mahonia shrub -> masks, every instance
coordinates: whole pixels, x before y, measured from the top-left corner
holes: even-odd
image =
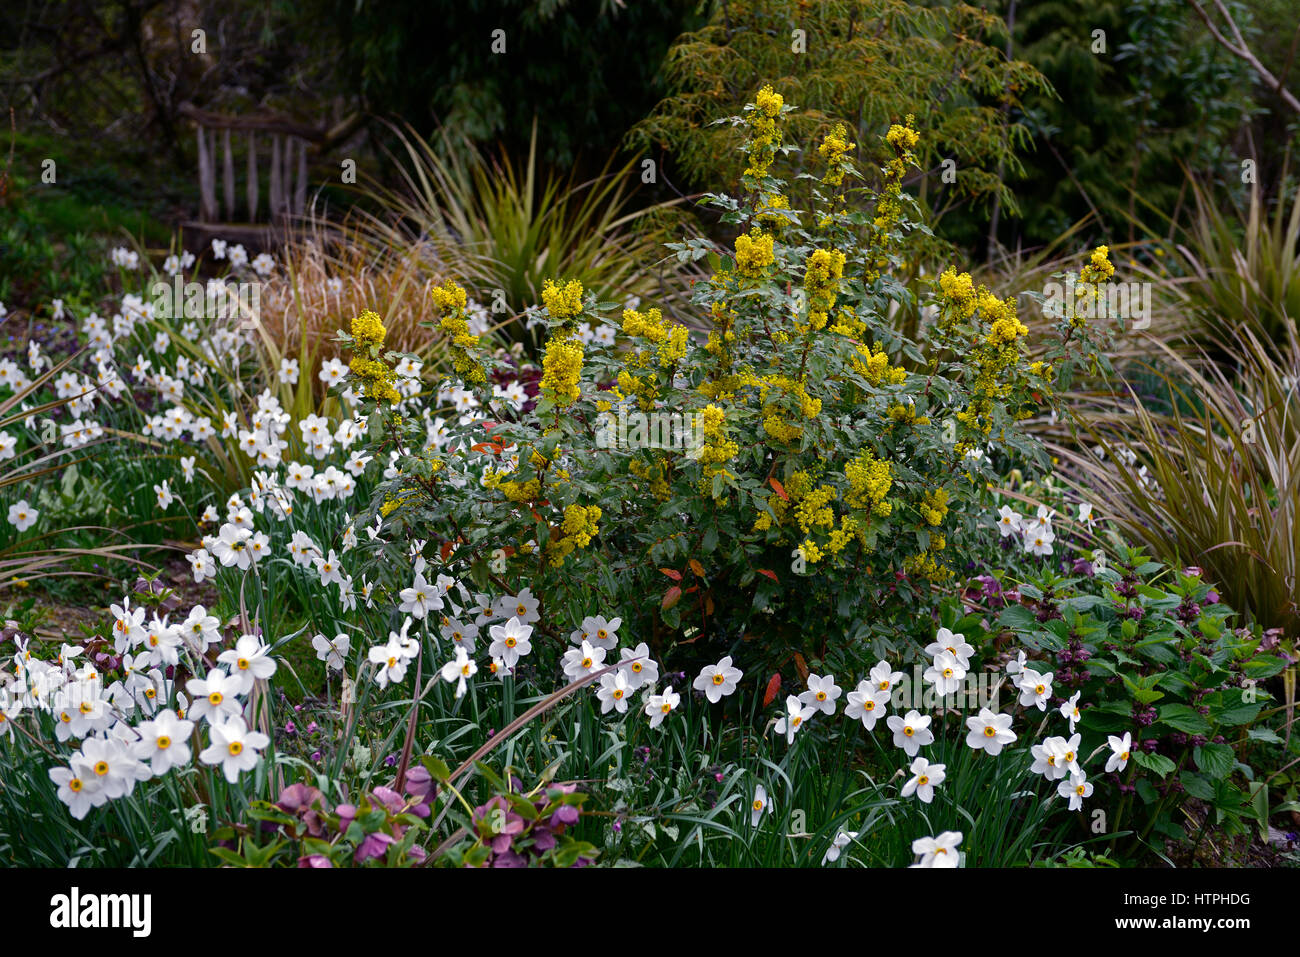
[[[437,327],[451,337],[461,393],[496,411],[487,421],[412,421],[382,402],[375,404],[370,431],[376,452],[392,457],[392,468],[373,505],[390,533],[427,542],[426,553],[489,591],[516,594],[527,586],[553,617],[592,609],[592,596],[671,664],[727,652],[748,641],[747,657],[775,666],[838,665],[846,655],[876,656],[908,649],[910,632],[927,641],[937,594],[977,545],[995,459],[1043,463],[1043,451],[1019,426],[1049,400],[1053,374],[1091,348],[1086,329],[1069,329],[1038,362],[1029,363],[1014,300],[999,299],[965,273],[949,268],[934,283],[933,318],[915,342],[893,329],[888,316],[909,294],[895,279],[903,236],[923,227],[903,181],[916,163],[917,133],[908,121],[892,125],[878,147],[883,163],[865,172],[852,159],[857,148],[842,125],[834,127],[816,148],[813,209],[793,209],[777,166],[796,147],[783,139],[784,99],[766,86],[732,123],[744,128],[746,164],[739,197],[711,193],[706,200],[737,235],[730,250],[702,238],[669,246],[682,261],[706,261],[713,275],[692,288],[692,330],[647,305],[598,302],[574,280],[547,282],[538,316],[548,323],[538,403],[524,415],[494,403],[490,382],[497,360],[464,332],[465,293],[452,283],[439,291]]]

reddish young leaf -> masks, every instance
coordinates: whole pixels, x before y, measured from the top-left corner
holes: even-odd
[[[774,701],[780,690],[781,686],[781,677],[779,673],[774,673],[767,684],[763,700],[763,707],[768,707]]]
[[[704,577],[705,573],[704,569],[701,563],[693,558],[688,561],[689,565],[694,574],[698,577]]]
[[[789,501],[788,493],[785,490],[782,484],[774,477],[770,477],[769,481],[777,495],[784,501]]]
[[[670,587],[664,595],[661,605],[661,609],[666,611],[671,608],[680,600],[682,593],[682,589],[675,585]]]
[[[674,581],[681,581],[683,577],[681,572],[673,569],[663,568],[659,568],[660,571]]]
[[[768,569],[758,569],[757,572],[766,576],[775,582],[779,582],[777,575],[772,571]]]

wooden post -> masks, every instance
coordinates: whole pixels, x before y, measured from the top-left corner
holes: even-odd
[[[197,126],[197,134],[200,198],[200,220],[206,222],[215,222],[218,214],[215,192],[215,181],[213,165],[214,158],[210,155],[208,141],[203,126]]]
[[[247,173],[246,192],[248,207],[248,218],[250,223],[257,222],[259,195],[259,175],[255,132],[249,131],[248,138]]]
[[[308,175],[306,153],[306,142],[299,140],[297,178],[294,199],[294,213],[299,216],[304,216],[307,190],[307,179]]]
[[[234,222],[235,200],[235,186],[233,157],[230,131],[227,127],[223,132],[223,195],[226,221]]]
[[[269,190],[269,221],[275,223],[280,214],[282,198],[281,194],[282,186],[281,182],[282,162],[282,135],[274,134],[272,141],[272,147]]]

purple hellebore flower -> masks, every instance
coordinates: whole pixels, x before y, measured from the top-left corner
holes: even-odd
[[[324,834],[324,827],[317,806],[324,811],[328,811],[328,805],[319,789],[300,783],[295,783],[283,789],[277,807],[302,819],[310,835],[318,838]]]
[[[551,821],[552,826],[563,826],[575,824],[579,819],[580,813],[577,807],[572,805],[562,805],[552,814]]]
[[[335,809],[340,819],[339,826],[340,832],[345,831],[356,817],[357,811],[355,805],[349,804],[341,804]]]
[[[390,813],[394,814],[401,813],[405,806],[403,799],[394,791],[386,787],[381,786],[374,789],[371,793]]]
[[[418,764],[408,769],[405,780],[405,788],[407,793],[413,797],[424,798],[431,794],[435,787],[434,781],[428,770],[422,765]]]
[[[502,854],[510,848],[515,835],[522,833],[525,828],[525,823],[519,815],[511,811],[508,804],[502,796],[496,795],[474,810],[473,821],[476,832],[483,838],[489,838],[488,842],[494,853]]]
[[[314,854],[298,858],[298,868],[332,868],[333,864],[328,858],[320,854]]]
[[[386,833],[378,832],[366,836],[356,850],[353,859],[357,863],[382,856],[386,851],[387,847],[395,843],[395,838]]]
[[[315,788],[300,782],[289,785],[283,789],[277,803],[280,808],[288,812],[295,812],[303,808],[310,807],[317,800],[322,798],[322,792]]]

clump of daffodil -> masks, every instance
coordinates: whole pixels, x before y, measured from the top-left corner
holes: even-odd
[[[450,280],[432,288],[431,294],[435,304],[443,313],[439,321],[439,328],[449,337],[453,368],[457,375],[468,384],[480,384],[486,381],[486,373],[482,364],[471,352],[479,347],[480,338],[470,333],[466,311],[467,295],[464,288]]]
[[[375,312],[367,310],[352,319],[351,326],[353,356],[349,364],[350,373],[362,384],[366,395],[378,401],[397,402],[401,397],[393,386],[394,371],[380,357],[386,337],[386,330],[380,317]]]

